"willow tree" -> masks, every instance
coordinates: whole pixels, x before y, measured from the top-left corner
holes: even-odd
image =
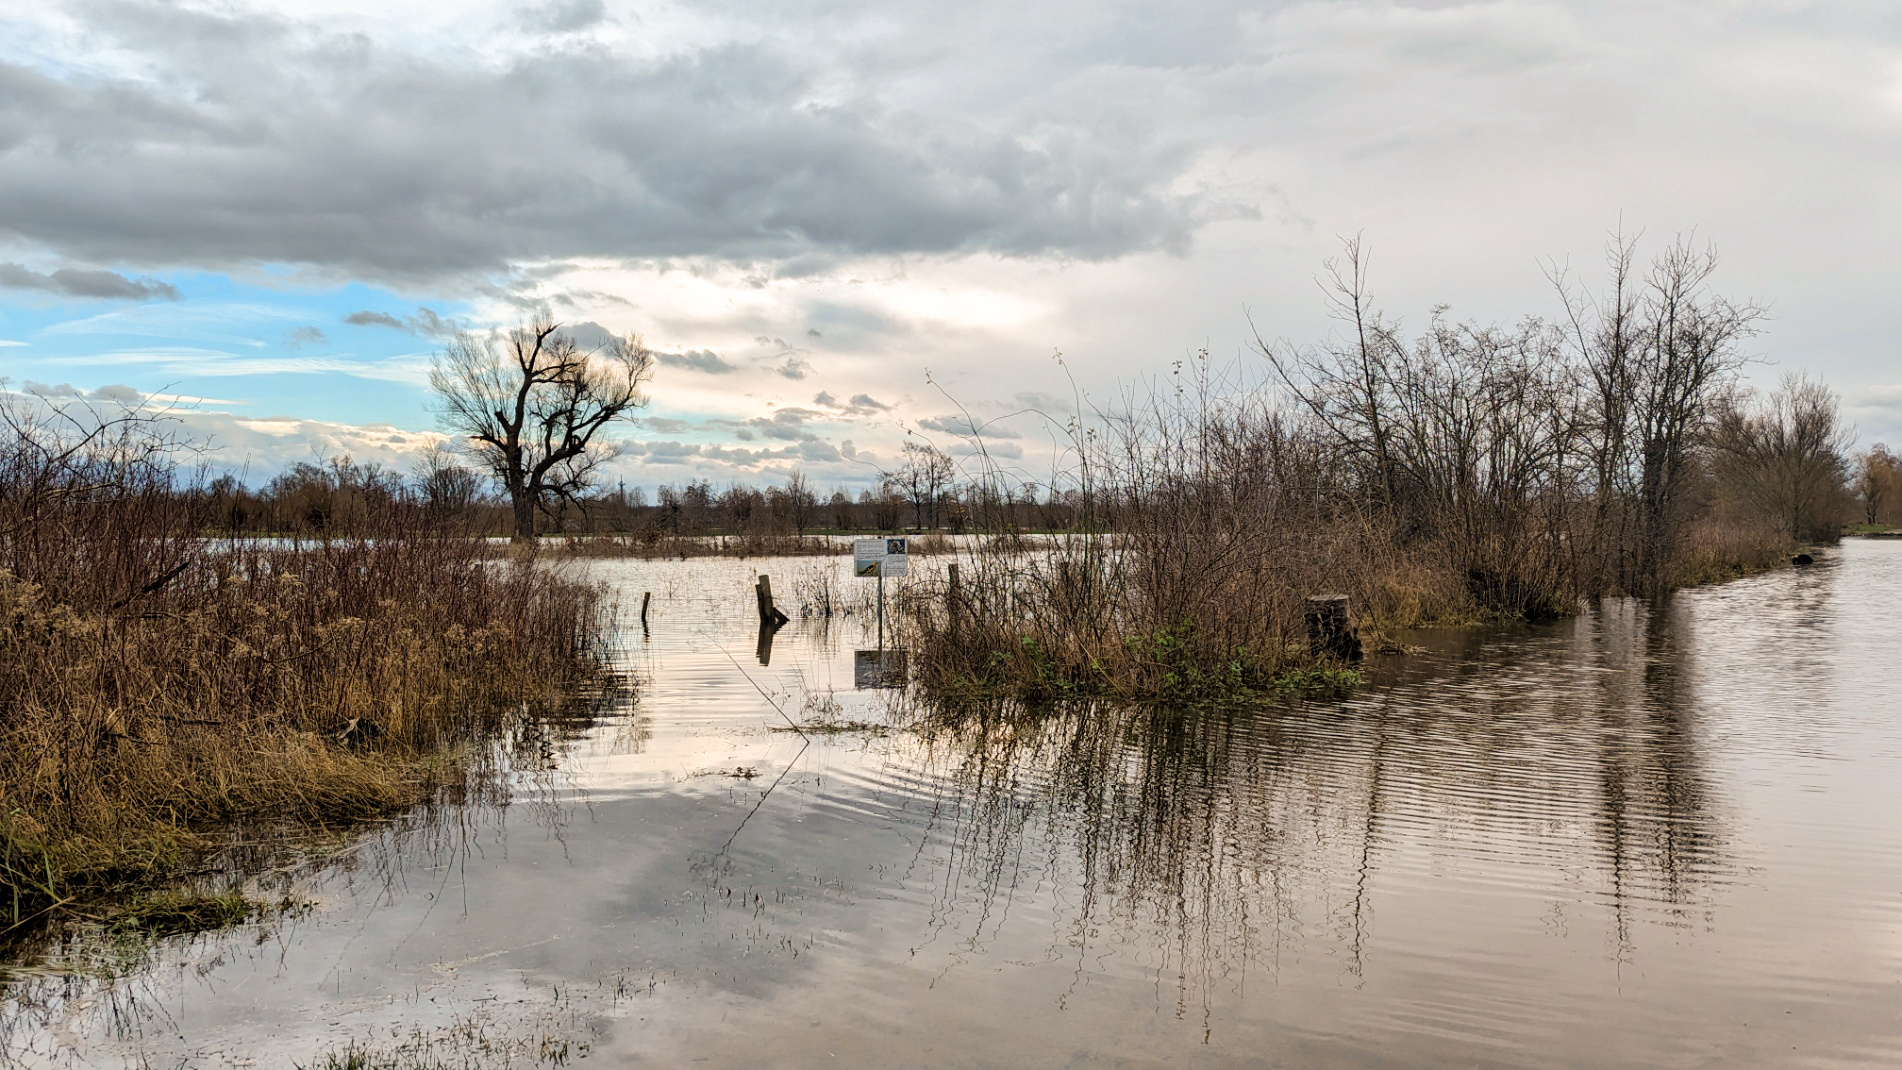
[[[430,377],[444,428],[465,438],[474,457],[506,491],[511,505],[515,541],[529,541],[535,537],[535,512],[575,498],[594,483],[597,470],[616,450],[604,432],[612,422],[629,417],[648,402],[642,386],[652,377],[654,358],[636,334],[612,338],[588,351],[554,321],[540,318],[502,334],[458,333],[435,358]]]

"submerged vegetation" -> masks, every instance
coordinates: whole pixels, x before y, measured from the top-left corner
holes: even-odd
[[[368,510],[352,535],[306,542],[203,538],[207,499],[179,472],[162,422],[139,410],[112,414],[14,402],[0,414],[0,767],[0,932],[16,936],[67,907],[176,873],[213,842],[206,834],[231,823],[332,827],[390,812],[464,783],[459,748],[497,731],[532,708],[553,705],[598,671],[593,642],[597,593],[522,558],[493,560],[486,544],[445,531],[419,510]]]

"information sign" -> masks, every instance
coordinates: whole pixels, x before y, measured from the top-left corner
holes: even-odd
[[[906,576],[908,566],[907,539],[903,537],[857,538],[853,542],[854,575],[864,578],[900,578]]]

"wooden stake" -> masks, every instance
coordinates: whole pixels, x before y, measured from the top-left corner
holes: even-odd
[[[774,603],[769,576],[761,573],[756,584],[756,593],[760,618],[763,623],[775,628],[784,625],[789,619],[785,614],[777,609]]]

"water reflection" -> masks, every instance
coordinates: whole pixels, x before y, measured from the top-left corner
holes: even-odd
[[[1694,714],[1684,694],[1672,616],[1619,600],[1560,626],[1468,637],[1469,650],[1425,665],[1388,663],[1384,685],[1349,701],[1239,710],[1130,709],[1096,705],[1048,711],[982,709],[928,718],[929,766],[942,770],[940,802],[951,834],[944,891],[974,900],[957,938],[974,954],[1004,933],[1000,904],[1019,902],[1031,886],[1067,888],[1068,918],[1047,955],[1088,963],[1097,944],[1151,941],[1157,979],[1168,982],[1178,1012],[1207,1007],[1209,985],[1242,986],[1251,971],[1275,982],[1280,952],[1296,944],[1338,952],[1339,982],[1358,986],[1365,976],[1381,889],[1427,886],[1452,847],[1462,879],[1536,896],[1559,874],[1571,896],[1609,904],[1618,954],[1632,950],[1634,919],[1681,925],[1711,903],[1712,885],[1734,872],[1700,756]],[[944,903],[936,913],[941,927],[955,913]]]

